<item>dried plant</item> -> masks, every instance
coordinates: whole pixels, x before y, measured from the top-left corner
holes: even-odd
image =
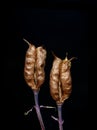
[[[58,121],[59,123],[59,129],[62,130],[63,130],[63,128],[62,123],[63,125],[62,116],[62,106],[65,100],[68,99],[71,93],[72,87],[72,80],[70,71],[71,67],[71,60],[75,58],[75,57],[72,58],[68,60],[67,55],[66,58],[63,60],[59,58],[53,54],[54,56],[54,60],[52,66],[52,68],[50,74],[50,92],[52,97],[56,102],[58,110],[58,115],[59,119],[56,118],[52,116],[52,118]]]
[[[38,97],[40,88],[44,82],[45,80],[45,72],[44,70],[46,61],[46,57],[47,53],[45,49],[41,46],[40,46],[36,48],[33,44],[29,43],[26,39],[22,39],[27,43],[28,43],[29,47],[26,53],[25,60],[24,73],[24,77],[27,84],[33,91],[34,95],[35,105],[34,107],[36,111],[38,119],[39,119],[40,125],[42,130],[45,130],[45,128],[42,117],[40,110],[41,107],[48,108],[54,108],[56,107],[46,106],[42,106],[44,105],[39,106],[39,104]],[[71,60],[75,59],[75,57],[74,57],[70,59],[67,58],[67,53],[65,59],[63,60],[54,55],[54,53],[53,52],[54,59],[50,73],[50,93],[53,99],[56,101],[58,113],[58,119],[53,116],[50,116],[54,119],[58,121],[59,125],[59,130],[63,130],[62,110],[62,106],[65,100],[68,99],[71,93],[72,89],[72,81],[70,69],[71,69]],[[29,115],[27,114],[32,111],[33,108],[31,109],[25,113],[25,115]]]
[[[47,52],[46,51],[42,46],[36,48],[33,44],[30,44],[26,39],[22,39],[27,43],[28,43],[29,47],[26,53],[25,60],[24,73],[24,77],[26,82],[29,87],[31,87],[32,91],[33,90],[35,102],[35,107],[36,111],[41,127],[42,130],[45,130],[45,128],[41,114],[40,109],[39,103],[38,100],[38,96],[40,88],[44,82],[45,78],[45,74],[44,70],[46,57]],[[28,111],[24,114],[27,115],[31,110],[32,112],[32,109]]]

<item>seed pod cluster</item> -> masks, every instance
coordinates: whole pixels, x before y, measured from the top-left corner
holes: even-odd
[[[56,102],[58,104],[62,104],[70,95],[72,87],[72,81],[70,72],[71,64],[71,60],[73,59],[72,57],[69,61],[66,55],[66,58],[63,60],[62,60],[59,58],[55,56],[54,55],[54,60],[52,66],[52,68],[50,74],[50,92],[52,97]]]
[[[45,79],[45,74],[44,70],[46,57],[46,50],[41,46],[36,48],[33,44],[31,44],[27,41],[25,39],[23,40],[29,44],[29,47],[26,53],[25,60],[24,72],[24,76],[25,80],[28,85],[29,86],[34,90],[38,91],[40,88],[40,87],[43,83]]]

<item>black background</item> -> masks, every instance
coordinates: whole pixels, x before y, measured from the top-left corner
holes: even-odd
[[[55,4],[51,2],[47,5],[43,6],[34,6],[31,8],[15,8],[10,11],[8,16],[8,27],[9,31],[8,48],[8,69],[9,73],[8,78],[10,85],[6,87],[11,91],[7,94],[8,98],[9,104],[7,105],[9,109],[8,113],[9,113],[8,119],[10,128],[14,129],[33,130],[40,130],[40,126],[34,109],[28,116],[24,116],[24,112],[30,109],[34,104],[34,99],[32,90],[28,87],[24,79],[24,74],[23,76],[24,67],[25,55],[27,48],[28,50],[28,46],[23,40],[24,37],[26,39],[37,47],[43,45],[44,45],[47,50],[47,56],[45,69],[46,75],[45,83],[41,87],[39,95],[39,105],[57,106],[55,102],[50,95],[49,88],[49,75],[53,60],[52,51],[59,57],[64,59],[67,51],[68,53],[68,59],[74,56],[78,59],[72,61],[71,73],[72,77],[72,92],[69,99],[64,102],[62,110],[63,115],[62,116],[64,120],[64,125],[63,123],[64,130],[79,130],[83,129],[87,127],[87,122],[86,124],[88,109],[88,3],[83,4],[77,3],[80,1],[69,2],[71,3],[65,3],[62,1],[58,2],[58,0]],[[42,108],[41,110],[46,129],[47,130],[51,130],[53,129],[58,130],[58,123],[52,119],[51,120],[51,115],[57,117],[57,111],[50,109],[46,109]]]

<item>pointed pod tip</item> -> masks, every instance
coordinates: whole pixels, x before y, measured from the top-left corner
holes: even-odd
[[[23,37],[23,41],[25,41],[30,47],[31,45],[31,43],[24,38]]]
[[[70,59],[68,60],[71,61],[75,59],[77,59],[77,57],[73,57]]]
[[[52,50],[51,52],[54,57],[54,58],[58,58],[54,53]]]

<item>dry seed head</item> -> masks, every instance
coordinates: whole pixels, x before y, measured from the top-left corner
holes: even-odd
[[[26,53],[25,60],[24,72],[24,76],[25,80],[28,85],[29,86],[34,90],[38,91],[40,88],[40,87],[43,83],[45,79],[45,74],[44,70],[46,57],[46,50],[42,48],[44,47],[39,47],[35,48],[35,46],[31,44],[26,40],[23,40],[28,43],[29,47]]]
[[[44,70],[46,58],[46,51],[47,50],[43,49],[43,47],[38,47],[36,50],[36,76],[37,82],[36,80],[37,84],[37,88],[39,88],[43,83],[45,79],[45,71]]]
[[[26,53],[25,60],[24,72],[24,76],[25,80],[28,85],[29,86],[33,89],[36,89],[36,85],[34,81],[34,77],[35,69],[34,71],[35,67],[34,69],[35,65],[35,61],[36,53],[36,49],[34,45],[29,45],[29,47]]]
[[[71,58],[69,61],[66,55],[66,58],[63,60],[62,60],[54,55],[54,59],[55,58],[53,62],[52,67],[50,74],[50,90],[52,98],[56,101],[57,104],[62,104],[70,95],[72,88],[72,82],[70,70],[71,66],[71,60],[75,58]]]
[[[59,70],[60,64],[62,61],[61,59],[55,56],[54,55],[54,60],[52,66],[52,68],[50,74],[50,92],[52,97],[55,101],[59,101],[60,99],[59,93],[60,81],[59,80],[60,74]]]

